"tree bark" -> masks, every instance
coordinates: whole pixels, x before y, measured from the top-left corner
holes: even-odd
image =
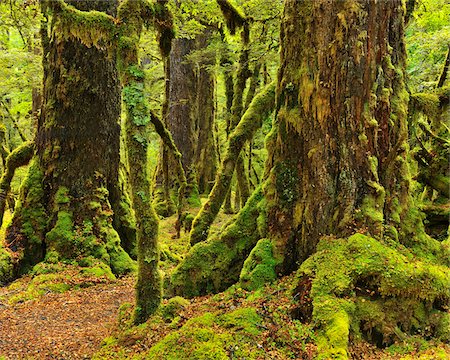
[[[196,98],[196,138],[195,157],[194,161],[196,165],[196,179],[198,186],[199,194],[208,194],[214,181],[217,168],[217,160],[215,132],[214,130],[215,124],[215,96],[216,82],[212,68],[215,64],[215,53],[210,51],[202,53],[203,60],[199,62],[196,74],[197,81]],[[212,36],[212,29],[206,29],[204,33],[196,37],[196,48],[205,50]]]
[[[312,318],[317,328],[318,350],[322,358],[348,358],[347,345],[352,331],[380,345],[387,345],[409,333],[428,329],[435,313],[439,323],[432,332],[432,337],[448,336],[448,318],[441,304],[449,301],[448,239],[442,244],[425,234],[421,214],[413,197],[406,121],[409,95],[405,88],[404,8],[401,0],[379,2],[363,0],[333,1],[325,0],[307,1],[287,0],[284,4],[281,32],[281,58],[276,95],[276,119],[266,141],[268,157],[264,183],[254,193],[234,221],[218,234],[194,246],[171,276],[173,293],[189,296],[220,291],[237,282],[249,289],[255,289],[283,274],[298,270],[294,298],[304,292],[312,299],[305,308],[297,302],[297,309],[303,319]],[[418,309],[429,309],[413,325],[409,320]]]
[[[60,258],[74,259],[84,263],[103,260],[117,274],[122,274],[136,267],[121,246],[118,234],[112,225],[112,211],[110,203],[110,195],[118,185],[120,130],[120,87],[116,65],[115,56],[105,50],[87,46],[74,38],[64,36],[58,14],[69,4],[82,11],[95,10],[102,11],[115,16],[117,1],[67,1],[67,5],[60,3],[53,3],[55,14],[53,22],[49,24],[52,35],[46,47],[44,74],[43,102],[36,140],[36,154],[31,164],[28,176],[22,187],[20,205],[16,210],[11,224],[6,231],[6,244],[15,255],[15,275],[43,259],[50,251]]]

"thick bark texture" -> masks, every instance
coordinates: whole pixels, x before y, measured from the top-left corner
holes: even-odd
[[[76,38],[66,36],[62,28],[66,10],[75,11],[70,5],[80,10],[99,10],[115,16],[117,1],[67,1],[67,4],[56,2],[50,3],[54,10],[53,22],[49,24],[52,35],[46,47],[44,75],[43,102],[36,142],[36,154],[21,192],[20,204],[16,209],[12,223],[6,231],[6,242],[15,259],[15,273],[21,272],[29,266],[43,260],[46,255],[56,253],[58,257],[75,259],[89,265],[98,259],[109,265],[116,274],[124,273],[134,268],[133,262],[121,246],[118,234],[112,225],[112,211],[110,203],[110,196],[118,186],[119,148],[120,140],[120,87],[116,65],[115,56],[105,50],[93,46],[89,47]]]
[[[404,7],[401,0],[383,1],[352,0],[342,1],[317,0],[309,1],[286,0],[281,29],[281,62],[278,77],[276,118],[267,139],[268,159],[263,187],[255,192],[233,222],[219,234],[194,246],[172,276],[174,293],[190,296],[222,290],[238,278],[242,286],[253,289],[281,274],[298,270],[297,286],[294,291],[294,299],[308,294],[309,304],[296,303],[295,311],[302,320],[311,318],[317,329],[317,345],[321,358],[348,359],[347,345],[352,332],[355,338],[363,336],[381,347],[410,333],[429,331],[429,335],[443,339],[449,337],[447,305],[450,297],[448,239],[438,243],[425,233],[421,215],[413,198],[407,126],[408,94],[405,87]]]
[[[314,252],[319,239],[326,234],[345,236],[361,228],[367,228],[372,235],[383,236],[384,226],[398,226],[406,209],[397,210],[393,203],[406,204],[409,191],[409,180],[407,176],[405,143],[407,135],[406,116],[408,96],[404,82],[405,45],[403,39],[403,12],[400,1],[381,2],[365,1],[328,2],[290,1],[285,4],[281,35],[282,45],[279,75],[278,112],[269,158],[271,186],[266,195],[269,205],[269,227],[272,238],[278,242],[276,247],[282,262],[281,271],[288,272]]]

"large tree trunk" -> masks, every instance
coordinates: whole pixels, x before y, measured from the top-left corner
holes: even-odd
[[[299,268],[294,298],[311,301],[297,302],[296,314],[303,320],[312,318],[318,329],[318,347],[324,358],[347,358],[347,345],[351,331],[356,338],[363,336],[379,345],[388,344],[402,336],[402,332],[429,331],[429,336],[448,337],[446,306],[449,296],[448,241],[440,243],[425,234],[421,215],[412,197],[412,174],[408,163],[407,122],[408,94],[405,87],[404,11],[401,0],[384,1],[358,0],[336,1],[323,0],[309,1],[287,0],[285,4],[281,32],[281,61],[278,78],[276,119],[267,140],[268,154],[265,182],[252,196],[232,224],[206,242],[195,245],[172,275],[172,291],[190,296],[223,290],[239,280],[243,287],[254,289],[282,274],[287,274]]]
[[[271,238],[277,240],[284,271],[291,271],[297,261],[301,262],[314,252],[319,239],[326,234],[345,236],[366,227],[372,235],[383,236],[384,228],[392,225],[399,228],[399,220],[407,208],[393,216],[393,212],[398,212],[393,203],[407,204],[409,188],[405,146],[407,135],[406,115],[408,98],[403,77],[405,58],[403,11],[399,0],[377,3],[370,1],[304,2],[287,2],[281,32],[282,48],[279,78],[278,114],[273,143],[270,149],[271,187],[266,196],[270,205],[269,224]]]
[[[54,17],[51,26],[52,35],[44,55],[46,63],[44,77],[43,103],[37,136],[37,152],[30,168],[29,175],[22,188],[20,205],[16,208],[13,220],[6,233],[6,243],[14,253],[17,273],[42,260],[51,253],[61,258],[75,259],[84,264],[89,264],[98,259],[111,266],[112,270],[119,275],[134,268],[133,262],[121,246],[118,234],[112,225],[111,201],[120,205],[118,182],[120,127],[119,123],[121,108],[120,86],[114,55],[94,47],[88,47],[76,39],[64,37],[56,25],[58,17]],[[80,10],[100,10],[114,16],[117,6],[117,1],[66,1]],[[109,198],[114,192],[116,199]]]

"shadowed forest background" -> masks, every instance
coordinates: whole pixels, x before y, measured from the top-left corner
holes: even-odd
[[[450,65],[450,4],[444,0],[0,0],[0,168],[0,359],[448,359],[450,355],[450,170],[449,166],[450,124],[448,69]]]

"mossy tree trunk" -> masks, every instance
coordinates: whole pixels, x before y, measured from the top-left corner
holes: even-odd
[[[286,2],[281,31],[282,50],[279,77],[278,111],[273,144],[269,150],[270,188],[266,195],[269,205],[269,227],[272,239],[276,241],[281,262],[280,271],[289,272],[313,253],[320,238],[326,234],[345,236],[365,227],[373,235],[381,236],[390,225],[398,229],[406,208],[400,209],[394,203],[407,204],[410,184],[406,162],[406,148],[407,132],[406,117],[408,96],[404,81],[405,46],[401,0],[377,3],[371,1],[323,2],[291,2]]]
[[[215,52],[205,50],[211,38],[213,29],[207,28],[204,33],[196,37],[196,48],[203,50],[202,56],[202,60],[198,63],[196,71],[197,84],[196,99],[196,126],[195,124],[196,140],[195,155],[194,160],[196,167],[196,178],[198,186],[198,190],[200,194],[208,194],[212,187],[217,169],[217,158],[215,133],[214,129],[215,123],[215,97],[216,81],[213,69],[215,62]]]
[[[170,76],[168,94],[168,104],[167,115],[165,119],[166,125],[172,135],[174,141],[182,156],[181,159],[188,183],[186,191],[186,197],[194,202],[198,201],[198,188],[196,180],[195,165],[195,149],[196,143],[195,126],[196,110],[195,106],[196,100],[196,75],[194,69],[194,65],[187,57],[195,48],[195,40],[183,38],[179,38],[174,40],[168,63]],[[175,161],[169,156],[160,156],[160,162],[157,167],[163,171],[165,166],[170,178],[177,178],[169,175],[176,173],[176,169],[173,165]],[[166,185],[171,189],[177,188],[178,184],[170,180]],[[168,164],[161,163],[164,160],[168,160]],[[164,202],[170,203],[170,200],[164,199]],[[156,174],[157,177],[161,177],[161,174]],[[167,191],[165,191],[165,197],[167,197]]]
[[[172,290],[179,294],[194,295],[222,290],[240,279],[241,285],[253,289],[281,274],[287,274],[299,269],[295,296],[308,294],[313,303],[297,304],[302,319],[313,319],[318,329],[318,347],[324,358],[346,358],[350,332],[355,339],[363,337],[380,345],[390,343],[405,333],[433,328],[429,336],[448,337],[448,316],[443,305],[449,301],[448,240],[440,243],[426,235],[422,221],[423,217],[414,201],[409,156],[407,117],[409,95],[405,86],[404,8],[401,0],[379,2],[362,0],[334,1],[323,0],[311,1],[288,0],[284,4],[281,32],[281,61],[278,76],[276,119],[267,140],[268,156],[264,184],[253,195],[232,224],[206,242],[195,245],[172,275]]]
[[[215,60],[215,54],[208,52],[206,48],[211,36],[211,29],[207,29],[204,33],[199,35],[194,39],[180,38],[175,40],[166,66],[168,79],[168,93],[167,116],[165,116],[165,123],[172,135],[176,145],[182,155],[182,163],[188,182],[185,194],[190,205],[200,206],[199,193],[208,192],[216,171],[217,158],[214,134],[215,106],[214,98],[215,88],[215,80],[211,68]],[[171,213],[165,204],[171,204],[167,197],[167,186],[172,190],[179,185],[170,180],[162,192],[161,188],[165,172],[170,175],[176,172],[172,159],[168,156],[160,156],[156,176],[157,186],[154,193],[158,197],[156,207],[158,214],[167,215]],[[198,60],[190,58],[197,51],[202,51],[202,59]],[[165,198],[161,199],[162,194]]]
[[[77,39],[64,36],[66,31],[57,14],[62,8],[55,2],[53,21],[49,24],[50,40],[46,47],[43,95],[43,102],[36,140],[36,153],[27,178],[22,188],[20,202],[16,208],[12,222],[6,231],[6,242],[14,257],[16,275],[41,260],[51,253],[61,258],[76,259],[80,264],[87,265],[103,260],[117,274],[122,274],[136,267],[121,246],[117,231],[113,228],[110,195],[118,185],[120,130],[120,86],[114,55],[95,47],[88,47]],[[80,10],[97,10],[115,16],[117,1],[67,1],[67,5],[71,5]]]

